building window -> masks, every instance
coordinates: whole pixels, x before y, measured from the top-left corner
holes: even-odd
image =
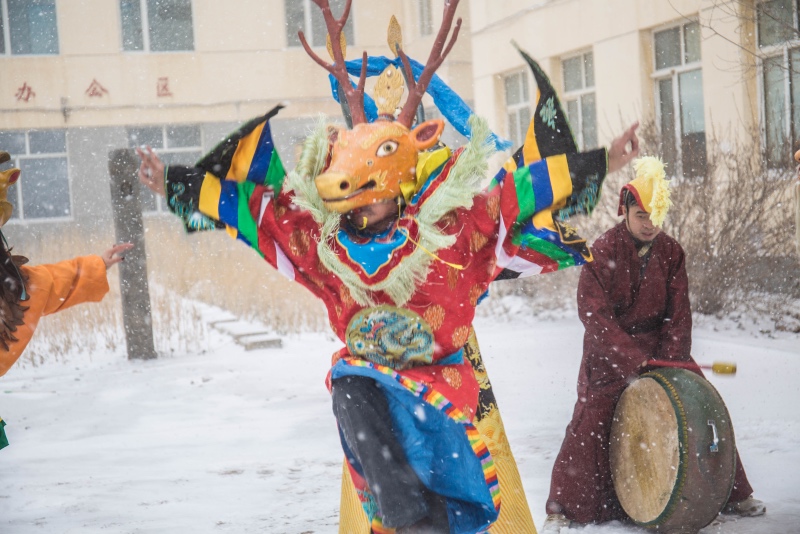
[[[131,127],[127,128],[128,144],[130,148],[145,146],[149,146],[155,150],[166,165],[193,165],[202,157],[202,139],[200,126],[194,125],[182,125],[180,126],[155,126]],[[163,198],[152,193],[149,189],[143,187],[139,189],[143,213],[157,213],[167,211]]]
[[[71,217],[71,201],[66,140],[66,130],[32,130],[27,132],[21,131],[0,131],[0,147],[11,154],[11,161],[0,166],[0,171],[14,166],[21,170],[21,179],[8,190],[8,200],[14,207],[12,220],[62,219]]]
[[[124,51],[145,51],[156,52],[189,51],[194,50],[194,42],[191,0],[119,0],[122,32],[122,46]]]
[[[564,84],[564,100],[568,117],[579,148],[583,150],[597,147],[597,121],[593,61],[593,52],[588,52],[562,60],[562,68]]]
[[[656,86],[657,118],[661,136],[661,155],[666,164],[668,175],[698,176],[705,175],[707,168],[702,72],[701,67],[700,28],[698,23],[693,22],[654,33],[655,69],[653,76]]]
[[[505,97],[508,131],[508,136],[516,147],[522,146],[524,141],[531,118],[527,73],[523,71],[504,76]]]
[[[0,0],[0,54],[25,55],[54,55],[59,53],[58,34],[55,0]]]
[[[327,40],[327,30],[321,10],[310,0],[284,0],[286,20],[287,37],[288,47],[300,47],[301,43],[298,36],[298,31],[303,31],[307,41],[312,47],[325,47]],[[352,9],[343,29],[346,40],[349,45],[354,44],[353,16],[353,9]],[[330,0],[330,6],[334,17],[341,17],[347,0]]]
[[[757,9],[757,27],[759,47],[766,57],[761,62],[762,69],[761,76],[763,100],[764,145],[767,164],[770,168],[786,168],[792,165],[792,141],[800,136],[800,31],[798,31],[798,0],[771,0],[758,3]]]
[[[431,0],[419,0],[419,27],[421,36],[427,36],[433,33],[432,11]]]

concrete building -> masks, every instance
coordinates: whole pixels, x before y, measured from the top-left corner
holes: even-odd
[[[272,123],[280,153],[290,169],[303,138],[320,113],[341,118],[340,107],[332,100],[326,73],[300,47],[295,30],[302,28],[320,57],[327,57],[321,15],[310,0],[0,0],[0,148],[12,153],[24,176],[12,193],[16,217],[4,229],[14,243],[40,261],[100,249],[111,241],[112,220],[107,165],[109,149],[150,143],[169,162],[190,163],[238,125],[283,101],[289,104]],[[513,38],[545,67],[562,97],[579,144],[585,148],[604,145],[634,119],[651,124],[663,140],[659,151],[675,174],[703,173],[707,147],[712,135],[743,139],[754,134],[773,168],[789,165],[788,139],[800,138],[800,41],[797,0],[462,0],[458,13],[465,20],[457,45],[437,73],[484,116],[496,132],[520,143],[531,114],[536,90],[529,70],[510,43]],[[404,30],[404,46],[411,56],[424,63],[440,24],[444,0],[354,0],[347,32],[349,59],[363,53],[390,55],[385,37],[390,15],[396,14]],[[164,214],[164,206],[144,191],[147,232],[179,232],[177,220]],[[216,237],[192,242],[193,250],[224,247]],[[231,243],[225,254],[251,254]],[[341,11],[345,0],[330,0],[335,12]],[[67,249],[56,246],[68,242],[81,244]],[[61,239],[65,232],[79,237]],[[448,142],[460,142],[451,133]]]
[[[531,77],[521,58],[511,52],[511,37],[540,62],[560,91],[579,144],[586,147],[604,145],[628,123],[637,120],[654,125],[662,140],[661,153],[673,173],[689,175],[704,172],[706,145],[712,136],[744,139],[760,131],[760,142],[772,168],[790,166],[791,139],[800,137],[800,38],[797,0],[543,0],[470,0],[476,111],[490,119],[493,127],[517,139],[525,133],[520,126],[536,96]]]
[[[339,106],[332,99],[326,72],[307,56],[296,34],[302,28],[317,54],[327,60],[325,27],[319,9],[308,0],[0,0],[0,148],[9,152],[23,171],[21,183],[10,192],[16,213],[5,232],[24,242],[78,227],[89,239],[99,233],[105,240],[112,223],[106,154],[113,148],[150,144],[169,162],[191,163],[243,122],[281,103],[289,104],[272,123],[282,156],[291,169],[302,140],[321,113],[341,118]],[[404,30],[404,46],[408,54],[424,63],[441,19],[442,0],[393,0],[377,2],[355,0],[345,33],[348,40],[347,58],[360,57],[362,52],[390,55],[385,35],[391,15],[396,14]],[[472,100],[469,10],[462,6],[459,13],[466,21],[458,45],[438,73],[467,100]],[[149,226],[155,226],[152,215],[164,212],[164,204],[146,192],[142,193]],[[344,0],[330,1],[335,14],[342,12]]]

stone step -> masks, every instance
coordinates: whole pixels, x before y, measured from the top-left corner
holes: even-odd
[[[229,335],[233,338],[234,342],[243,347],[247,351],[270,348],[282,348],[282,339],[268,332],[259,329],[259,325],[232,317],[214,320],[209,322],[209,326],[221,332]]]

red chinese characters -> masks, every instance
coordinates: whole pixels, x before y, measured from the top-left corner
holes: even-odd
[[[169,81],[168,77],[159,77],[157,84],[157,97],[169,97],[173,96],[169,88]]]
[[[22,86],[18,88],[15,97],[18,102],[28,102],[37,95],[35,93],[32,89],[33,88],[26,83],[28,82],[24,82]]]
[[[91,98],[101,98],[105,94],[109,94],[108,90],[101,85],[96,79],[93,79],[90,85],[85,92],[86,95]]]

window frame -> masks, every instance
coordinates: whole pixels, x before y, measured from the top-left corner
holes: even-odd
[[[130,145],[130,130],[134,129],[155,128],[160,128],[162,147],[153,149],[161,157],[167,154],[194,153],[199,152],[201,158],[204,153],[203,145],[204,137],[203,126],[199,123],[190,123],[182,124],[169,124],[153,125],[149,124],[131,125],[125,126],[129,147]],[[172,127],[194,127],[198,129],[200,136],[199,145],[190,147],[178,147],[172,148],[168,147],[168,129]],[[142,215],[146,217],[158,216],[170,214],[170,211],[166,203],[166,199],[162,196],[154,194],[156,207],[154,210],[145,210],[143,203],[142,206]]]
[[[434,34],[433,15],[433,9],[432,0],[420,0],[418,6],[417,14],[418,16],[418,25],[420,37],[427,37]]]
[[[686,50],[685,27],[691,24],[700,24],[693,16],[681,21],[660,26],[652,29],[651,34],[653,71],[651,72],[650,77],[653,87],[656,121],[656,126],[663,140],[665,135],[661,130],[662,121],[661,100],[659,82],[670,79],[673,95],[673,113],[675,129],[672,141],[675,147],[676,168],[671,176],[676,177],[684,177],[682,140],[683,124],[681,108],[680,75],[699,70],[702,76],[702,37],[700,59],[690,63],[686,63]],[[681,64],[673,66],[657,69],[656,34],[675,28],[679,29],[680,54]]]
[[[326,44],[314,45],[313,21],[311,8],[312,4],[312,0],[292,0],[302,2],[303,6],[303,17],[304,25],[302,30],[308,43],[311,48],[324,48]],[[347,41],[347,45],[351,46],[355,45],[357,30],[355,20],[353,16],[355,9],[351,5],[351,10],[347,21],[345,21],[345,26],[349,23],[352,27],[353,39]],[[302,44],[298,42],[298,44],[290,44],[289,39],[288,26],[283,36],[286,38],[286,49],[302,49]],[[288,23],[288,16],[284,3],[284,26]],[[344,33],[344,26],[342,30]]]
[[[192,46],[191,50],[179,50],[157,51],[151,50],[150,35],[150,24],[147,0],[138,0],[142,25],[142,50],[129,50],[125,49],[125,43],[123,27],[121,4],[121,0],[116,0],[119,26],[119,42],[121,54],[177,54],[196,53],[197,49],[197,38],[196,33],[197,25],[196,17],[195,0],[188,0],[191,8],[192,40]]]
[[[21,183],[25,179],[23,175],[13,188],[16,196],[14,215],[6,224],[23,225],[32,224],[70,222],[75,221],[72,177],[70,172],[69,139],[68,130],[63,128],[47,128],[43,129],[19,130],[1,130],[5,132],[22,132],[25,137],[25,154],[11,154],[10,164],[14,167],[21,168],[20,161],[25,160],[66,158],[68,197],[70,214],[66,216],[48,217],[26,218],[24,214],[24,204]],[[30,147],[30,132],[35,131],[54,131],[63,131],[65,136],[65,151],[57,153],[42,153],[32,154]]]
[[[61,30],[59,25],[58,10],[58,1],[54,0],[55,14],[56,42],[57,50],[55,53],[39,54],[13,54],[11,46],[11,39],[10,18],[7,0],[0,0],[0,16],[2,19],[2,34],[0,38],[3,42],[5,52],[0,52],[0,58],[11,57],[52,57],[61,55]]]
[[[524,143],[531,118],[534,112],[531,105],[531,81],[526,69],[522,68],[507,72],[502,75],[503,107],[507,134],[510,139],[516,143],[512,149],[515,150]],[[509,104],[508,99],[506,85],[508,80],[513,77],[520,77],[520,81],[524,79],[524,87],[527,93],[526,97],[518,104]],[[519,142],[511,131],[511,125],[509,117],[513,112],[517,117],[517,125],[519,129]],[[520,124],[519,115],[523,109],[528,109],[529,122],[524,125]]]
[[[2,35],[4,50],[0,55],[0,57],[12,57],[10,38],[10,20],[8,11],[7,0],[0,0],[0,16],[2,19]]]
[[[758,51],[757,60],[758,81],[757,86],[761,145],[767,167],[771,169],[780,169],[791,168],[794,164],[794,160],[788,154],[784,166],[771,166],[768,156],[767,135],[767,116],[766,101],[767,91],[764,67],[765,60],[781,57],[781,62],[783,73],[783,85],[784,93],[783,112],[782,116],[786,119],[783,133],[786,140],[792,141],[794,137],[800,133],[800,117],[792,118],[792,89],[790,71],[791,54],[793,50],[800,55],[800,0],[792,0],[794,29],[796,33],[796,38],[779,44],[759,46],[760,36],[758,14],[758,5],[767,0],[757,0],[755,7],[756,19],[754,24],[755,28],[755,45]],[[797,132],[792,133],[794,121],[798,123]],[[791,148],[786,152],[792,152]]]
[[[573,136],[580,150],[586,150],[583,133],[583,108],[582,101],[583,97],[590,94],[595,96],[595,115],[597,115],[596,85],[587,88],[586,79],[586,61],[585,57],[590,53],[592,56],[592,67],[594,71],[594,64],[593,49],[586,49],[561,57],[563,104],[565,112],[568,107],[568,103],[572,101],[577,101],[578,105],[578,111],[577,124],[568,116]],[[568,91],[566,88],[566,81],[564,63],[567,61],[576,58],[581,58],[581,89]],[[595,116],[595,135],[597,138],[597,121],[597,117]],[[590,147],[590,149],[598,147]]]

